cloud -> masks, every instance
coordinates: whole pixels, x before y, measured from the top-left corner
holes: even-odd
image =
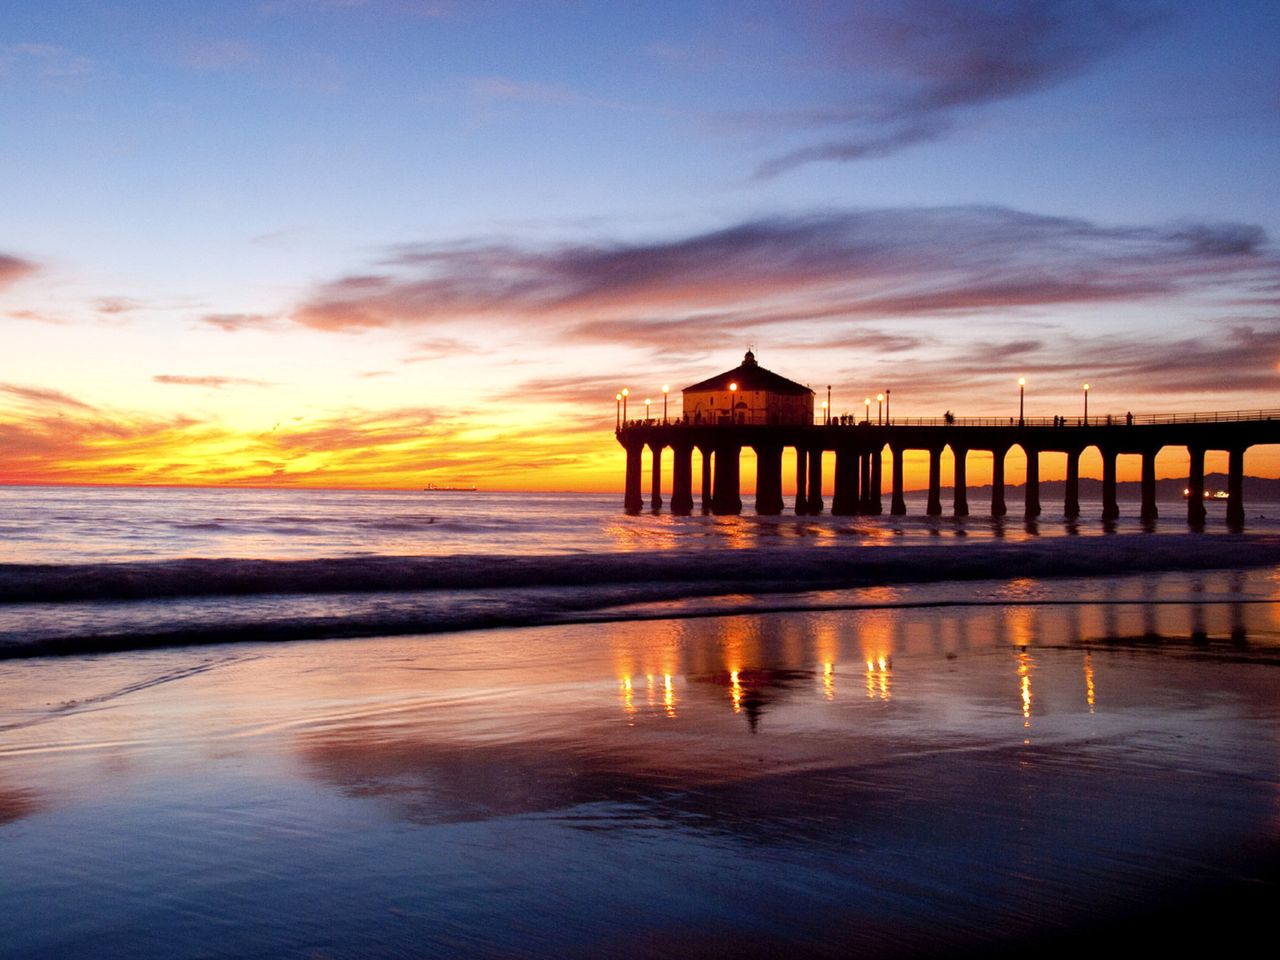
[[[468,96],[485,109],[501,103],[596,109],[668,116],[678,115],[678,111],[668,108],[641,105],[600,96],[563,85],[537,83],[499,76],[473,77],[464,82],[464,88]]]
[[[33,263],[15,256],[0,253],[0,288],[14,283],[35,272],[39,268]]]
[[[828,66],[848,77],[851,101],[791,112],[789,125],[839,128],[840,135],[787,151],[759,165],[756,177],[771,178],[803,164],[823,160],[847,161],[885,156],[917,144],[941,138],[958,126],[965,111],[1044,90],[1079,74],[1159,21],[1154,7],[1111,0],[969,0],[963,4],[947,0],[870,0],[856,4],[843,22],[823,24],[827,35],[837,39],[829,45]],[[860,81],[873,76],[880,87],[870,95]]]
[[[0,383],[0,392],[18,400],[26,406],[46,409],[94,411],[94,407],[69,395],[53,389],[5,383]]]
[[[0,404],[0,483],[92,483],[421,487],[427,481],[481,483],[487,486],[546,484],[546,470],[561,469],[560,482],[600,460],[601,437],[609,438],[602,424],[595,430],[595,445],[580,440],[581,423],[575,422],[569,434],[522,430],[496,435],[473,410],[407,407],[384,410],[344,409],[323,415],[286,418],[269,430],[243,431],[181,415],[160,415],[95,407],[58,392],[0,384],[0,401],[10,397],[16,404]]]
[[[844,162],[885,157],[917,144],[939,140],[951,131],[953,124],[940,118],[931,118],[877,133],[826,141],[793,150],[760,164],[755,171],[755,179],[770,179],[806,163],[821,161],[840,161]]]
[[[951,349],[927,365],[908,361],[896,370],[881,371],[907,387],[894,397],[948,397],[1017,396],[1012,384],[1015,376],[1027,375],[1035,396],[1077,395],[1083,377],[1094,385],[1093,398],[1104,412],[1107,397],[1123,397],[1125,403],[1141,402],[1144,409],[1170,409],[1165,397],[1185,397],[1187,408],[1204,409],[1198,398],[1236,393],[1272,394],[1280,385],[1276,361],[1280,354],[1280,320],[1228,325],[1208,324],[1202,334],[1174,338],[1123,334],[1086,338],[1058,333],[1050,339],[993,342],[981,339]]]
[[[152,377],[153,382],[169,385],[192,386],[219,389],[229,386],[245,386],[264,387],[275,385],[265,381],[235,377],[217,376],[192,376],[165,374],[160,374]]]
[[[110,315],[117,315],[135,311],[145,306],[142,302],[132,298],[119,296],[99,297],[95,302],[95,306],[99,313]]]
[[[698,351],[765,331],[780,343],[792,336],[812,340],[811,325],[820,320],[827,338],[853,340],[885,323],[971,314],[1025,317],[1026,310],[1106,303],[1140,303],[1209,296],[1256,302],[1280,279],[1280,264],[1262,228],[1248,224],[1104,225],[1082,219],[1045,216],[999,207],[860,210],[757,219],[702,233],[644,243],[606,242],[544,246],[476,240],[394,248],[374,271],[357,272],[322,285],[292,311],[291,321],[314,330],[348,333],[396,327],[430,331],[423,353],[449,355],[482,330],[518,331],[533,342],[634,344],[665,353]],[[898,351],[911,348],[899,327],[888,340],[869,336],[867,349]]]
[[[219,328],[227,332],[234,332],[249,329],[261,329],[271,327],[275,322],[275,318],[261,314],[241,313],[214,313],[205,315],[199,318],[199,322]]]
[[[40,81],[59,83],[81,79],[95,72],[95,63],[89,58],[75,53],[62,46],[44,43],[15,43],[0,45],[0,79],[7,77],[30,77]]]

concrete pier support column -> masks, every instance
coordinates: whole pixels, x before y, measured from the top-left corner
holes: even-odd
[[[823,450],[820,446],[810,450],[808,456],[808,485],[807,512],[812,515],[818,515],[823,512],[824,504],[822,497],[823,474],[822,459]]]
[[[727,444],[715,448],[715,466],[712,499],[712,512],[717,515],[740,515],[742,508],[739,477],[740,471],[740,446],[735,444]]]
[[[953,511],[955,517],[964,517],[969,515],[969,508],[967,498],[967,449],[953,447],[954,459],[954,498]]]
[[[1229,451],[1228,462],[1228,488],[1227,521],[1228,525],[1238,527],[1244,524],[1245,517],[1243,501],[1244,448],[1236,448]]]
[[[686,445],[673,446],[673,487],[671,501],[671,512],[676,515],[686,516],[692,513],[693,502],[692,495],[692,446]]]
[[[1190,460],[1188,491],[1188,524],[1199,529],[1205,525],[1206,511],[1204,504],[1204,470],[1205,450],[1196,448],[1188,448]]]
[[[904,497],[903,458],[903,449],[899,447],[891,447],[892,461],[892,472],[891,515],[898,516],[907,514]]]
[[[1026,486],[1025,517],[1032,520],[1041,514],[1041,506],[1039,492],[1039,450],[1026,450],[1027,461],[1026,470]]]
[[[651,486],[651,492],[650,507],[655,512],[659,512],[663,504],[661,493],[661,479],[662,475],[661,462],[663,445],[650,443],[650,448],[652,455]]]
[[[1007,509],[1005,497],[1005,459],[1007,452],[1007,448],[1002,449],[998,448],[993,450],[992,487],[991,516],[996,517],[1004,517],[1007,513]]]
[[[627,459],[625,477],[624,510],[629,514],[637,514],[642,510],[643,500],[641,488],[641,460],[643,448],[643,444],[637,443],[625,447]]]
[[[800,516],[808,513],[807,478],[807,451],[798,445],[795,449],[796,459],[796,472],[795,513]]]
[[[1145,450],[1142,454],[1141,479],[1141,509],[1140,516],[1142,520],[1147,521],[1158,519],[1158,510],[1156,500],[1156,489],[1155,462],[1157,451],[1153,450]]]
[[[703,514],[712,513],[712,487],[715,468],[712,449],[707,447],[699,447],[702,459],[701,490],[701,496],[700,507]]]
[[[1064,506],[1064,516],[1068,519],[1076,519],[1080,516],[1079,495],[1079,460],[1081,451],[1067,451],[1067,461]]]
[[[869,455],[871,462],[871,477],[870,488],[868,492],[868,500],[869,508],[867,512],[874,515],[879,515],[883,513],[882,498],[882,456],[883,448],[878,448],[871,451]]]
[[[940,470],[941,448],[934,448],[929,450],[929,465],[928,498],[926,513],[930,516],[941,516],[940,487]]]
[[[1103,468],[1103,481],[1102,485],[1103,505],[1102,519],[1107,522],[1117,519],[1119,515],[1117,496],[1117,453],[1112,450],[1102,450]]]
[[[853,449],[846,447],[838,447],[835,454],[834,490],[831,509],[832,515],[845,516],[854,514],[857,494],[856,490],[857,456]]]
[[[755,510],[757,514],[772,516],[781,514],[784,506],[782,494],[782,446],[763,446],[756,448],[757,460],[757,473]]]

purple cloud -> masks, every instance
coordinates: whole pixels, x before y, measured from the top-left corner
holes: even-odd
[[[424,344],[450,353],[482,323],[508,330],[513,322],[540,338],[576,342],[635,343],[661,349],[679,337],[684,349],[704,349],[732,331],[805,327],[820,319],[833,337],[842,333],[831,326],[971,313],[994,315],[1029,307],[1173,300],[1188,294],[1263,299],[1280,276],[1280,265],[1261,228],[1246,223],[1106,226],[1080,219],[1042,216],[998,207],[863,210],[755,220],[700,234],[649,243],[601,243],[535,247],[506,242],[436,244],[394,249],[376,273],[361,272],[324,284],[292,312],[292,321],[314,329],[341,332],[403,326],[431,332]]]
[[[11,255],[0,253],[0,288],[15,282],[35,272],[38,268],[34,263]]]
[[[839,128],[840,135],[788,151],[758,166],[756,178],[771,178],[803,164],[823,160],[848,161],[883,156],[942,137],[957,125],[963,111],[1037,92],[1076,76],[1159,21],[1153,8],[1111,0],[966,0],[867,0],[856,5],[842,24],[827,24],[828,33],[839,38],[832,65],[857,77],[868,75],[895,80],[893,88],[869,99],[861,91],[856,102],[793,112],[789,124]]]

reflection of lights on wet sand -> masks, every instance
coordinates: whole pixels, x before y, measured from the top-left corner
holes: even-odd
[[[1086,697],[1087,705],[1091,714],[1095,712],[1095,689],[1093,668],[1090,654],[1086,652],[1084,656],[1084,675],[1086,687]]]
[[[824,662],[823,667],[822,680],[824,696],[828,700],[834,700],[834,664],[830,662]]]
[[[1020,679],[1022,710],[1024,721],[1024,727],[1029,727],[1030,723],[1032,696],[1030,677],[1030,659],[1025,651],[1019,653],[1018,662],[1018,672]]]
[[[652,674],[646,676],[647,684],[647,704],[652,710],[656,705],[656,696],[654,678]]]
[[[664,674],[664,686],[663,703],[665,711],[668,717],[676,717],[676,701],[672,677],[670,674]]]
[[[738,670],[732,670],[730,673],[730,693],[734,714],[741,712],[741,703],[743,695],[743,690],[740,681],[740,674]]]
[[[889,700],[891,696],[890,674],[891,664],[887,656],[882,654],[875,658],[866,660],[866,683],[867,695],[869,699]]]
[[[628,675],[623,677],[621,685],[623,708],[626,713],[631,714],[635,713],[632,678]]]
[[[1033,607],[1011,607],[1006,609],[1005,616],[1006,628],[1013,646],[1021,648],[1027,647],[1033,643],[1037,635],[1037,613]],[[1022,581],[1033,585],[1036,581]]]

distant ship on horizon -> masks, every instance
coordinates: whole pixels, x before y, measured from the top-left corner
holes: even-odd
[[[469,486],[457,485],[439,485],[434,483],[430,483],[422,489],[425,492],[476,492],[477,488],[474,484]]]

